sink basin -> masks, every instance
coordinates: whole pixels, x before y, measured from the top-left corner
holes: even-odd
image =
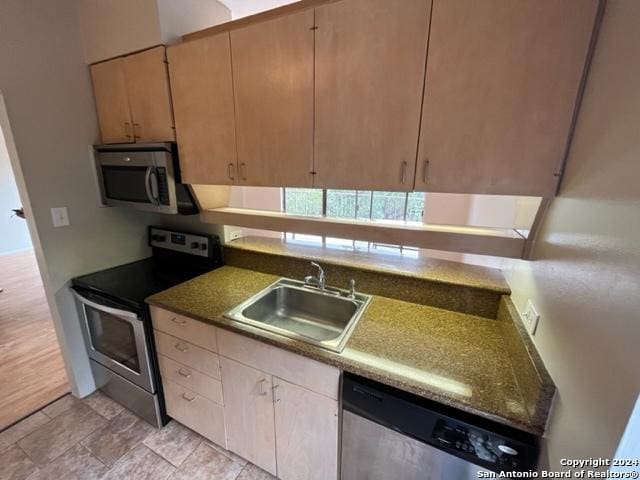
[[[328,287],[322,290],[299,281],[283,278],[271,285],[225,314],[227,318],[285,336],[311,343],[336,352],[342,351],[353,329],[370,301],[372,296],[356,293],[354,298],[348,298],[349,291]]]

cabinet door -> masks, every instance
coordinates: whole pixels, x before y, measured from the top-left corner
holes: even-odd
[[[431,23],[424,103],[415,188],[426,191],[550,196],[555,194],[597,10],[597,0],[542,1],[538,0],[434,0]]]
[[[274,393],[278,478],[284,480],[336,480],[338,471],[338,405],[337,401],[274,377]]]
[[[165,47],[161,46],[136,54],[124,57],[124,68],[132,120],[133,120],[135,141],[141,143],[171,141],[175,139],[172,109],[167,68],[165,54]]]
[[[386,0],[343,0],[316,8],[316,77],[315,186],[326,188],[352,188],[386,190],[411,190],[413,186],[424,78],[424,74],[431,0],[404,0],[400,9],[397,3]]]
[[[103,143],[133,143],[132,124],[129,106],[124,70],[124,59],[118,58],[113,60],[95,64],[90,67],[93,85],[99,124]]]
[[[179,149],[182,179],[185,183],[222,185],[235,183],[237,176],[234,107],[229,36],[229,32],[197,40],[178,44],[167,49],[176,131],[176,136]]]
[[[221,371],[225,409],[225,417],[227,436],[227,448],[267,471],[275,475],[276,471],[274,417],[271,376],[260,371],[225,358],[221,358]]]
[[[291,186],[310,187],[313,182],[313,57],[313,9],[248,26],[231,32],[231,42],[235,99],[239,171],[242,184],[258,186]]]

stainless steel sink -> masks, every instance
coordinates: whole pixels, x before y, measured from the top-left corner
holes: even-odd
[[[336,352],[342,351],[352,331],[371,299],[370,295],[356,293],[351,296],[349,291],[330,287],[321,289],[296,280],[282,278],[225,314],[227,318],[285,336],[311,343]]]

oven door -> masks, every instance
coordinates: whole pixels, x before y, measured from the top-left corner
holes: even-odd
[[[164,151],[96,151],[96,165],[103,203],[107,205],[118,206],[126,206],[142,210],[166,213],[177,213],[177,206],[171,153]]]
[[[81,310],[81,323],[84,337],[89,357],[152,394],[156,392],[151,369],[150,353],[147,345],[144,322],[137,314],[131,311],[118,309],[111,306],[102,305],[81,295],[77,292],[73,291]]]

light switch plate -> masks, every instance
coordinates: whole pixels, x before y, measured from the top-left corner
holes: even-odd
[[[534,336],[539,322],[540,317],[532,301],[530,298],[527,302],[525,310],[522,314],[522,319],[525,326],[530,335]]]
[[[60,227],[69,226],[70,224],[69,220],[68,211],[66,207],[55,207],[51,209],[52,221],[54,227]]]

